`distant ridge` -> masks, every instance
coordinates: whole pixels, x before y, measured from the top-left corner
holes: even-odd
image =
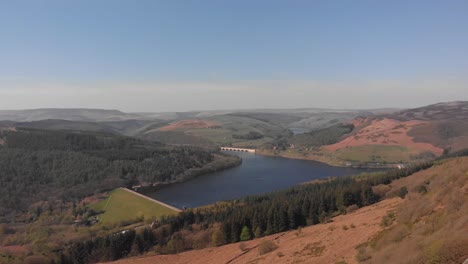
[[[375,114],[381,114],[395,112],[402,109],[392,108],[350,110],[352,109],[335,109],[313,108],[279,109],[248,109],[216,110],[198,111],[176,112],[142,112],[128,113],[114,109],[75,108],[38,108],[36,109],[10,110],[0,110],[0,121],[6,121],[27,122],[51,119],[56,119],[72,121],[97,122],[116,121],[131,120],[129,119],[140,120],[152,120],[156,119],[165,120],[188,119],[202,117],[207,117],[214,116],[237,113],[281,113],[302,114],[324,113],[331,112],[335,113],[358,112],[371,112]]]
[[[38,109],[16,110],[0,110],[0,120],[8,120],[20,122],[26,122],[50,119],[59,119],[73,121],[86,121],[90,122],[107,121],[118,121],[132,119],[145,119],[145,116],[142,115],[125,113],[118,110],[90,109],[80,108],[42,108]]]
[[[389,115],[389,117],[399,120],[407,121],[408,120],[421,120],[428,121],[445,120],[468,119],[468,101],[455,101],[451,102],[443,102],[429,105],[421,107],[403,110],[394,113]]]

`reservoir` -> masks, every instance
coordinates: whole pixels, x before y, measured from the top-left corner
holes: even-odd
[[[244,160],[240,166],[218,172],[200,176],[183,183],[179,183],[165,187],[153,193],[146,195],[148,196],[179,208],[187,207],[191,208],[211,204],[219,201],[235,199],[250,195],[260,194],[273,191],[285,189],[292,186],[309,181],[334,176],[342,176],[358,174],[369,170],[362,169],[334,167],[326,164],[314,161],[289,159],[278,157],[271,157],[256,155],[252,153],[238,152],[228,152],[239,156]]]

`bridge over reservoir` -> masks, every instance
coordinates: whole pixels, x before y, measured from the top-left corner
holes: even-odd
[[[220,147],[221,150],[228,151],[234,151],[247,152],[254,153],[257,151],[254,149],[241,148],[229,147]]]

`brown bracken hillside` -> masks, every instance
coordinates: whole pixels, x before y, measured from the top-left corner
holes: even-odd
[[[262,238],[246,242],[186,252],[175,255],[158,255],[126,259],[115,263],[131,263],[141,264],[152,263],[323,263],[462,263],[468,256],[468,201],[468,157],[450,160],[387,185],[376,186],[374,191],[386,196],[385,200],[371,206],[365,207],[351,213],[333,218],[331,222]]]
[[[419,172],[409,177],[394,181],[390,187],[378,186],[376,190],[385,191],[389,197],[399,193],[405,188],[409,191],[402,203],[398,206],[395,212],[395,223],[390,224],[391,219],[386,219],[389,227],[368,243],[360,247],[358,257],[366,263],[447,263],[462,263],[468,256],[468,157],[454,159],[434,167],[428,170]]]
[[[355,256],[357,252],[356,247],[369,240],[383,230],[380,224],[382,218],[390,211],[395,209],[401,201],[400,197],[383,201],[368,207],[362,208],[352,213],[346,215],[335,217],[331,223],[323,224],[304,228],[300,231],[293,231],[273,235],[259,239],[217,247],[191,251],[173,255],[160,255],[122,260],[115,263],[124,264],[130,263],[141,264],[160,263],[189,264],[226,263],[332,263],[344,260],[348,263],[356,263]],[[268,253],[262,254],[259,246],[269,245],[264,241],[272,241],[274,250]]]
[[[323,146],[322,150],[336,158],[350,160],[359,156],[361,161],[394,162],[387,157],[392,156],[400,157],[402,162],[413,162],[432,158],[447,153],[452,153],[468,148],[468,102],[451,102],[435,104],[419,108],[400,111],[395,113],[362,118],[357,118],[352,121],[355,129],[335,144]],[[365,148],[373,147],[377,150],[366,154]]]

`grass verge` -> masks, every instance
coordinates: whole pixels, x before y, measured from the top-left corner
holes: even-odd
[[[140,220],[155,218],[159,218],[164,215],[170,215],[178,213],[171,209],[122,189],[116,189],[109,192],[106,198],[90,206],[92,210],[105,212],[99,217],[101,223],[108,224],[130,221],[137,219],[142,219]]]

